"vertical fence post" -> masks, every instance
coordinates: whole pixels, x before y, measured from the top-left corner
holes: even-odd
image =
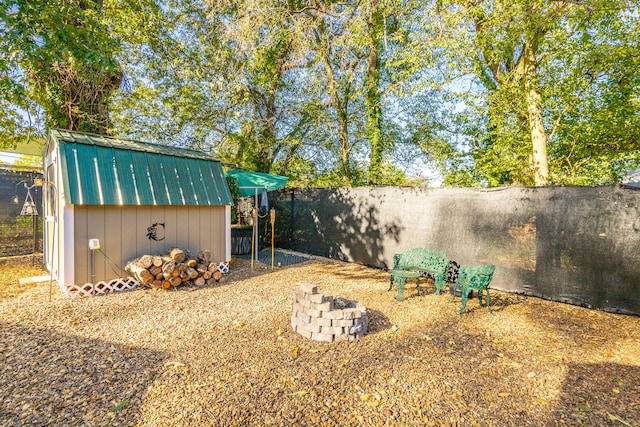
[[[294,227],[295,205],[295,189],[291,189],[290,196],[290,204],[289,227],[289,238],[288,247],[292,247],[294,239]]]
[[[38,224],[37,215],[34,214],[36,213],[32,213],[31,218],[32,218],[33,234],[33,245],[32,254],[35,254],[37,251],[37,240]]]

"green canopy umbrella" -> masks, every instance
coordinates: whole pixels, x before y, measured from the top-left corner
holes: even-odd
[[[234,169],[225,173],[226,177],[235,178],[238,182],[238,186],[240,191],[240,195],[244,197],[253,196],[262,190],[271,191],[284,187],[289,177],[258,172],[253,172],[240,169]]]
[[[225,174],[225,177],[237,179],[240,195],[244,197],[254,196],[256,210],[258,207],[258,196],[259,192],[263,192],[263,204],[266,212],[266,192],[275,190],[284,187],[289,177],[258,172],[253,172],[240,169],[232,169]],[[258,260],[258,241],[257,237],[258,229],[258,224],[260,216],[259,213],[256,218],[255,231],[255,259]]]

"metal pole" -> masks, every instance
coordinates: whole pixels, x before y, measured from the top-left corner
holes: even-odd
[[[90,265],[91,285],[91,293],[93,296],[94,292],[95,273],[94,268],[94,250],[90,250]]]
[[[37,222],[37,216],[35,216],[33,211],[31,217],[32,217],[33,233],[33,240],[32,261],[32,265],[33,267],[33,263],[34,257],[37,251],[37,227],[38,229]]]
[[[252,232],[251,253],[251,269],[253,272],[254,264],[254,257],[255,243],[256,229],[257,213],[255,207],[252,210],[253,227]]]
[[[272,271],[274,268],[274,229],[276,212],[274,208],[271,208],[270,212],[271,226],[271,242],[272,258]]]
[[[256,236],[255,241],[255,260],[258,261],[259,242],[259,217],[257,213],[258,206],[258,189],[259,188],[255,187],[254,211],[254,218],[253,216],[255,227],[255,232]]]

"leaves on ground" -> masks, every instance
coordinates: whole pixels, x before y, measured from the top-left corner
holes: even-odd
[[[131,426],[254,425],[403,425],[516,426],[525,425],[632,425],[640,416],[640,324],[636,318],[491,290],[493,316],[471,298],[464,315],[458,315],[460,301],[449,303],[450,295],[435,296],[433,283],[425,283],[423,297],[407,285],[404,302],[397,302],[395,291],[388,292],[388,276],[384,271],[319,258],[311,262],[274,270],[259,263],[252,270],[248,261],[236,260],[224,284],[164,293],[141,290],[71,300],[54,287],[50,302],[48,282],[19,288],[17,277],[44,275],[44,271],[16,265],[0,267],[0,354],[4,369],[0,370],[0,424],[8,426],[37,425]],[[368,307],[369,334],[353,342],[323,343],[309,340],[291,331],[291,294],[304,282],[316,284],[322,293],[356,300]]]

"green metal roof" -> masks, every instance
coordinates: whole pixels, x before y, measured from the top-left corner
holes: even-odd
[[[49,137],[58,143],[66,203],[81,205],[167,205],[190,206],[218,206],[229,205],[233,203],[220,163],[208,155],[198,151],[122,139],[106,136],[56,129],[52,129]]]

